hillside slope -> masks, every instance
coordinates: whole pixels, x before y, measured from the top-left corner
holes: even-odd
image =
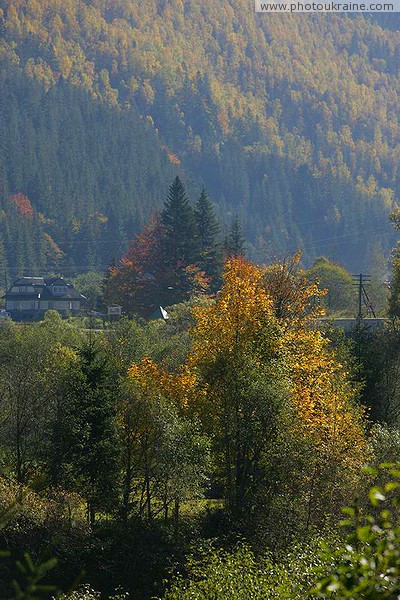
[[[39,79],[47,95],[65,82],[108,106],[108,111],[128,120],[124,150],[119,155],[113,142],[107,177],[111,181],[119,180],[118,169],[134,173],[122,192],[117,188],[110,202],[110,191],[89,175],[100,166],[96,158],[88,156],[85,166],[89,177],[71,183],[73,160],[67,177],[62,171],[57,176],[63,190],[56,199],[40,187],[30,188],[26,175],[19,178],[8,168],[2,197],[20,192],[27,194],[35,208],[61,225],[60,244],[70,232],[60,215],[67,196],[71,218],[83,219],[99,208],[108,218],[111,206],[117,220],[141,213],[134,226],[138,227],[146,212],[144,206],[159,206],[169,172],[181,171],[193,195],[204,182],[224,218],[239,213],[256,259],[304,246],[306,259],[326,253],[354,268],[364,266],[372,245],[378,236],[387,249],[392,242],[386,216],[399,194],[400,129],[398,107],[400,80],[400,32],[396,26],[387,27],[385,20],[341,15],[254,15],[252,0],[225,0],[217,4],[211,0],[151,0],[145,3],[134,0],[1,0],[2,57],[12,71],[20,70],[26,78]],[[146,127],[144,134],[157,150],[165,175],[154,178],[161,185],[157,192],[145,176],[141,193],[136,195],[135,210],[127,209],[127,197],[135,195],[137,170],[132,167],[132,156],[141,154],[136,145],[138,123]],[[114,138],[113,128],[97,133],[99,119],[91,124],[91,148]],[[94,262],[103,263],[107,252],[93,248]],[[79,131],[83,120],[75,113],[70,115]],[[150,155],[144,167],[149,174],[154,170]],[[39,180],[45,167],[36,166]],[[56,154],[49,152],[49,167]],[[57,157],[63,165],[63,148]],[[5,131],[13,138],[15,129]],[[135,123],[128,122],[134,112]],[[68,256],[69,247],[61,246]]]

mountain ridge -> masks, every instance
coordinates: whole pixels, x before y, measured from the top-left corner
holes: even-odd
[[[168,0],[143,4],[133,0],[46,1],[1,0],[2,54],[28,77],[39,79],[48,91],[62,79],[119,112],[136,111],[147,123],[172,169],[182,172],[194,194],[204,183],[223,215],[239,214],[254,257],[262,261],[272,254],[304,248],[307,262],[325,252],[353,268],[367,264],[371,237],[380,237],[387,252],[393,241],[386,219],[399,193],[400,132],[398,114],[400,31],[381,26],[378,19],[340,15],[254,15],[252,2],[224,0],[218,8],[211,2]],[[150,190],[144,202],[156,207],[166,190],[166,180],[155,203]],[[116,200],[115,207],[120,219],[126,216],[120,205],[127,202]],[[99,190],[96,203],[104,204]],[[11,184],[14,194],[23,191]],[[128,155],[124,168],[130,168]],[[32,197],[33,206],[40,200]],[[144,169],[151,172],[150,163]]]

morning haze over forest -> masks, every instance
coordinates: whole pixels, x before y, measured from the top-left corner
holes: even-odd
[[[400,437],[400,247],[397,242],[400,228],[400,13],[283,14],[254,12],[254,0],[0,0],[0,596],[0,600],[243,600],[392,599],[400,598],[400,537],[398,524]]]

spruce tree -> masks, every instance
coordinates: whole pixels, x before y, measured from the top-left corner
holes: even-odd
[[[165,252],[167,265],[174,267],[179,264],[184,265],[191,264],[196,259],[195,250],[195,220],[194,211],[187,197],[185,187],[177,175],[169,189],[169,191],[162,214],[162,221],[165,231]]]
[[[218,241],[218,237],[220,229],[215,213],[212,201],[208,196],[204,188],[203,188],[200,196],[197,201],[195,209],[196,229],[196,239],[198,259],[198,265],[208,276],[212,277],[214,282],[219,277],[221,261],[220,260],[220,249]]]
[[[231,257],[244,256],[246,252],[245,240],[240,223],[238,217],[235,217],[233,221],[228,235],[225,239],[224,246],[225,254],[228,258]]]
[[[118,490],[118,439],[115,421],[115,408],[114,397],[115,391],[109,367],[96,342],[88,341],[78,350],[78,360],[66,384],[64,402],[60,403],[51,429],[48,453],[48,466],[50,478],[54,483],[60,484],[66,489],[77,491],[86,501],[90,524],[94,525],[96,513],[100,510],[112,510],[117,500]]]

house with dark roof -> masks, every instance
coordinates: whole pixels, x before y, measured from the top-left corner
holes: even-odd
[[[52,309],[58,311],[62,316],[79,315],[81,308],[81,302],[86,298],[77,292],[72,284],[68,283],[61,277],[52,278],[32,277],[21,277],[15,281],[11,287],[3,297],[6,302],[6,311],[11,314],[12,319],[16,321],[25,321],[38,320],[42,319],[46,311]]]

